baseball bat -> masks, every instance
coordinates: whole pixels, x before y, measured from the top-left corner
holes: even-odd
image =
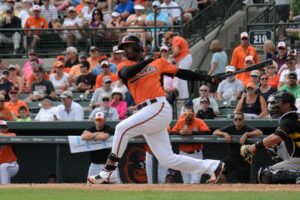
[[[255,70],[259,70],[266,67],[267,66],[274,64],[272,63],[274,62],[270,59],[265,61],[264,61],[250,66],[246,68],[242,69],[239,70],[228,74],[224,73],[219,75],[215,75],[218,77],[224,79],[228,77],[236,75],[242,73],[249,72]]]

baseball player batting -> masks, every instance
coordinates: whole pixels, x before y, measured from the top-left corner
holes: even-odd
[[[126,148],[130,138],[142,135],[159,162],[164,167],[192,174],[208,174],[212,177],[207,182],[214,183],[218,182],[224,168],[224,163],[218,160],[204,160],[196,159],[182,155],[178,155],[173,153],[167,129],[172,119],[172,109],[165,97],[165,93],[162,86],[162,75],[175,76],[181,79],[195,81],[208,81],[214,83],[214,79],[206,75],[200,75],[189,70],[180,69],[173,65],[163,58],[160,58],[159,54],[154,54],[149,58],[143,59],[143,50],[141,42],[136,36],[125,36],[118,48],[125,51],[126,60],[122,61],[118,66],[118,76],[126,84],[136,103],[138,112],[126,119],[120,122],[116,127],[111,153],[108,157],[104,170],[97,175],[88,177],[88,182],[92,184],[115,183],[118,181],[116,170],[118,163]]]

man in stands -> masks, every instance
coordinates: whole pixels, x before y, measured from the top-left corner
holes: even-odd
[[[117,4],[116,10],[119,14],[120,13],[121,20],[124,24],[126,20],[129,15],[134,13],[134,5],[132,1],[130,0],[120,0],[118,6]]]
[[[291,55],[287,57],[286,60],[287,69],[283,70],[281,74],[280,75],[279,83],[278,86],[279,88],[288,82],[288,76],[290,72],[295,72],[297,75],[297,77],[300,77],[300,69],[296,68],[296,58],[293,56]]]
[[[163,2],[161,6],[163,8],[168,8],[170,9],[162,9],[162,13],[163,12],[167,13],[169,17],[171,22],[173,23],[171,24],[177,24],[181,22],[182,21],[181,16],[181,10],[180,12],[179,5],[177,3],[171,0],[163,0]],[[169,8],[170,7],[178,7],[178,8]]]
[[[183,15],[184,21],[185,23],[191,20],[193,15],[198,11],[198,4],[197,0],[176,0],[177,4],[178,2],[179,8],[180,6],[183,10]]]
[[[20,107],[24,106],[26,108],[27,112],[29,111],[26,103],[18,98],[18,88],[14,86],[10,87],[8,94],[9,94],[9,100],[7,103],[6,101],[4,106],[10,110],[16,115],[14,116],[18,116],[18,111]]]
[[[92,108],[93,108],[101,106],[102,100],[102,98],[101,98],[104,93],[108,94],[110,97],[113,89],[111,85],[112,85],[112,80],[110,76],[104,76],[103,78],[103,82],[102,87],[96,89],[91,99],[91,104]]]
[[[61,105],[57,106],[57,116],[58,120],[65,121],[80,121],[84,120],[84,111],[81,105],[73,101],[73,95],[71,91],[64,91],[60,96],[62,103]]]
[[[168,15],[164,12],[161,12],[161,8],[160,10],[161,5],[159,1],[154,1],[152,4],[152,8],[153,12],[147,15],[146,20],[145,22],[146,26],[165,26],[170,25],[170,19]],[[156,15],[156,23],[155,25],[154,19]],[[150,30],[153,31],[154,31],[154,29]],[[162,29],[157,29],[160,30]]]
[[[300,97],[300,86],[297,82],[298,80],[297,76],[298,77],[297,73],[294,71],[290,71],[287,78],[288,78],[288,82],[282,86],[280,87],[278,91],[284,91],[284,90],[294,95],[295,99],[296,98]]]
[[[47,29],[48,27],[48,23],[45,18],[40,15],[41,13],[41,8],[39,5],[35,5],[32,7],[33,15],[26,20],[25,27],[23,28],[32,29],[36,28],[39,29]],[[28,43],[27,39],[28,37],[32,37],[33,38],[31,44],[31,49],[35,49],[39,41],[40,41],[42,32],[40,31],[27,31],[26,34],[24,42],[24,47],[27,51],[28,47]]]
[[[193,106],[195,113],[201,108],[200,105],[200,98],[203,97],[208,97],[210,102],[210,106],[213,110],[215,114],[215,115],[219,114],[219,110],[218,105],[216,101],[213,97],[209,97],[209,87],[206,85],[201,85],[199,89],[199,97],[194,99],[193,100]]]
[[[0,94],[0,119],[2,120],[11,121],[16,120],[16,117],[12,111],[4,106],[5,100],[5,99],[4,95]]]
[[[50,0],[43,0],[43,5],[41,7],[41,16],[43,16],[45,18],[49,25],[49,27],[52,27],[52,21],[58,19],[58,15],[56,7],[54,6]]]
[[[280,70],[281,66],[284,66],[282,65],[286,64],[286,60],[288,55],[287,52],[287,47],[285,42],[279,42],[277,46],[278,52],[278,54],[273,56],[272,60],[274,60],[278,65],[278,69],[276,70]]]
[[[242,32],[240,36],[241,41],[240,39],[241,44],[237,47],[235,48],[233,52],[231,61],[231,65],[236,67],[237,70],[245,68],[245,58],[248,56],[252,56],[254,61],[254,63],[258,63],[258,58],[256,50],[253,46],[250,45],[249,41],[249,37],[247,32]]]
[[[44,63],[43,59],[39,58],[37,53],[33,50],[32,49],[29,53],[29,60],[26,61],[22,69],[23,78],[25,82],[29,82],[28,81],[31,76],[33,72],[33,65],[38,64],[42,64]]]
[[[96,78],[96,76],[89,71],[90,66],[89,62],[85,61],[80,63],[80,68],[81,74],[78,78],[75,85],[76,85],[76,91],[79,92],[86,92],[90,93],[94,91],[95,82]]]
[[[13,43],[14,51],[13,49],[13,54],[16,54],[18,49],[20,48],[20,46],[21,36],[19,32],[13,30],[11,31],[2,31],[2,33],[0,33],[0,44],[3,43]],[[6,16],[0,22],[0,28],[3,29],[16,29],[21,28],[21,19],[15,16],[13,12],[13,9],[9,8],[6,11]]]
[[[119,80],[118,76],[111,72],[110,69],[108,61],[105,60],[101,62],[100,65],[103,71],[103,73],[99,74],[96,79],[96,83],[95,88],[98,88],[102,86],[102,84],[104,76],[110,76],[112,80],[112,82],[114,82],[118,80]]]
[[[1,73],[3,74],[0,74],[0,94],[4,95],[6,100],[8,100],[9,99],[8,94],[9,90],[13,85],[13,83],[12,83],[8,80],[9,72],[10,71],[6,70]]]
[[[90,57],[86,60],[89,62],[90,66],[90,71],[92,71],[95,67],[96,66],[99,64],[99,59],[100,55],[99,50],[96,46],[91,46],[89,51]]]
[[[111,56],[111,58],[107,61],[110,63],[117,65],[121,62],[123,58],[124,52],[123,50],[119,50],[118,47],[119,46],[114,46],[113,49]]]
[[[71,46],[66,49],[66,59],[65,68],[66,72],[70,72],[70,69],[75,65],[79,64],[78,55],[77,48]]]

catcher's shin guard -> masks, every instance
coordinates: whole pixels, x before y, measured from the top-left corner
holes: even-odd
[[[268,167],[264,169],[262,168],[260,168],[258,172],[258,181],[259,183],[268,184],[295,184],[298,177],[300,177],[300,171],[286,170],[273,170],[269,167]]]

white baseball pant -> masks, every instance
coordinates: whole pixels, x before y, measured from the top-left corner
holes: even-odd
[[[202,176],[198,174],[192,173],[186,173],[182,172],[181,175],[182,175],[183,183],[188,184],[199,184],[201,180],[201,178]],[[178,154],[183,155],[193,158],[198,159],[203,159],[203,155],[202,151],[197,152],[190,154],[187,153],[183,151],[178,152],[180,153]]]
[[[189,94],[187,81],[185,80],[179,79],[178,82],[178,86],[179,94],[178,99],[182,99],[189,98]],[[193,55],[189,54],[188,55],[181,59],[177,64],[180,69],[184,69],[189,70],[191,67],[193,61],[192,56]]]
[[[153,166],[153,155],[148,152],[146,152],[146,156],[145,160],[146,168],[147,179],[149,184],[153,184],[153,172],[152,174]],[[164,167],[162,167],[158,162],[158,178],[158,183],[165,183],[166,177],[166,176],[168,173],[168,169]]]
[[[194,173],[199,175],[206,174],[213,175],[220,162],[216,160],[204,160],[196,159],[182,155],[177,155],[173,153],[168,132],[167,131],[167,127],[170,123],[172,118],[172,109],[165,97],[158,97],[156,103],[150,104],[128,118],[120,122],[116,127],[112,148],[112,153],[120,158],[123,154],[130,138],[143,135],[147,143],[159,162],[163,167],[181,171],[187,173]]]
[[[19,169],[19,166],[17,162],[12,162],[10,163],[4,163],[0,164],[0,184],[10,184],[11,180],[10,182],[11,177],[15,176],[17,173]]]

